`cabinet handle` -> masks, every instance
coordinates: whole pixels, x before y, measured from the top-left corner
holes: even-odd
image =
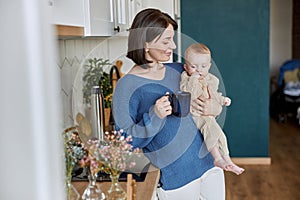
[[[114,28],[114,31],[120,32],[120,27],[118,26]]]

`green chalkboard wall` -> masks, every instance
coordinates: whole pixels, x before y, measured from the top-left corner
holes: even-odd
[[[227,109],[224,130],[227,136],[231,156],[236,157],[269,157],[269,24],[270,4],[269,0],[251,0],[247,1],[233,0],[181,0],[181,12],[182,32],[185,37],[189,37],[198,42],[204,43],[212,50],[212,57],[216,65],[222,76],[226,91],[226,95],[232,98],[232,105]],[[183,51],[184,51],[189,42],[182,41]]]

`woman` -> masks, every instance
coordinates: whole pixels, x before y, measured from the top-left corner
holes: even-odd
[[[160,186],[157,191],[158,196],[160,200],[205,199],[211,200],[213,199],[220,200],[225,199],[225,191],[224,176],[223,172],[220,168],[214,167],[212,158],[204,145],[202,136],[195,125],[191,116],[179,117],[172,115],[172,108],[167,93],[171,94],[179,90],[180,75],[183,69],[182,64],[174,63],[166,65],[161,63],[169,60],[176,46],[173,40],[174,32],[177,28],[177,24],[170,16],[155,9],[145,9],[138,13],[133,21],[128,40],[128,50],[127,57],[133,60],[135,64],[126,76],[118,81],[113,98],[113,113],[117,129],[123,129],[126,135],[131,135],[133,138],[133,146],[142,148],[145,154],[149,159],[153,165],[160,169],[161,174],[160,179]],[[193,109],[198,110],[201,114],[208,115],[217,115],[221,112],[221,107],[215,100],[200,97],[194,102]]]

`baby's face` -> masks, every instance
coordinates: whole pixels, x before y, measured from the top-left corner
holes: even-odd
[[[210,54],[192,54],[188,56],[186,60],[185,69],[189,75],[191,75],[195,73],[198,75],[199,75],[199,79],[202,79],[208,75],[211,64],[211,58]]]

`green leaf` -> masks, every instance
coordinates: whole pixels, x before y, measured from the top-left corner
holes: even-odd
[[[112,94],[112,87],[110,84],[110,79],[109,74],[105,71],[111,69],[112,65],[109,61],[109,59],[99,58],[94,57],[96,58],[89,58],[84,66],[84,72],[82,80],[83,80],[83,89],[82,89],[84,101],[87,103],[90,103],[90,99],[91,91],[92,87],[99,84],[102,89],[104,97],[106,97]],[[106,100],[105,101],[105,107],[109,107],[111,106],[111,102]]]

